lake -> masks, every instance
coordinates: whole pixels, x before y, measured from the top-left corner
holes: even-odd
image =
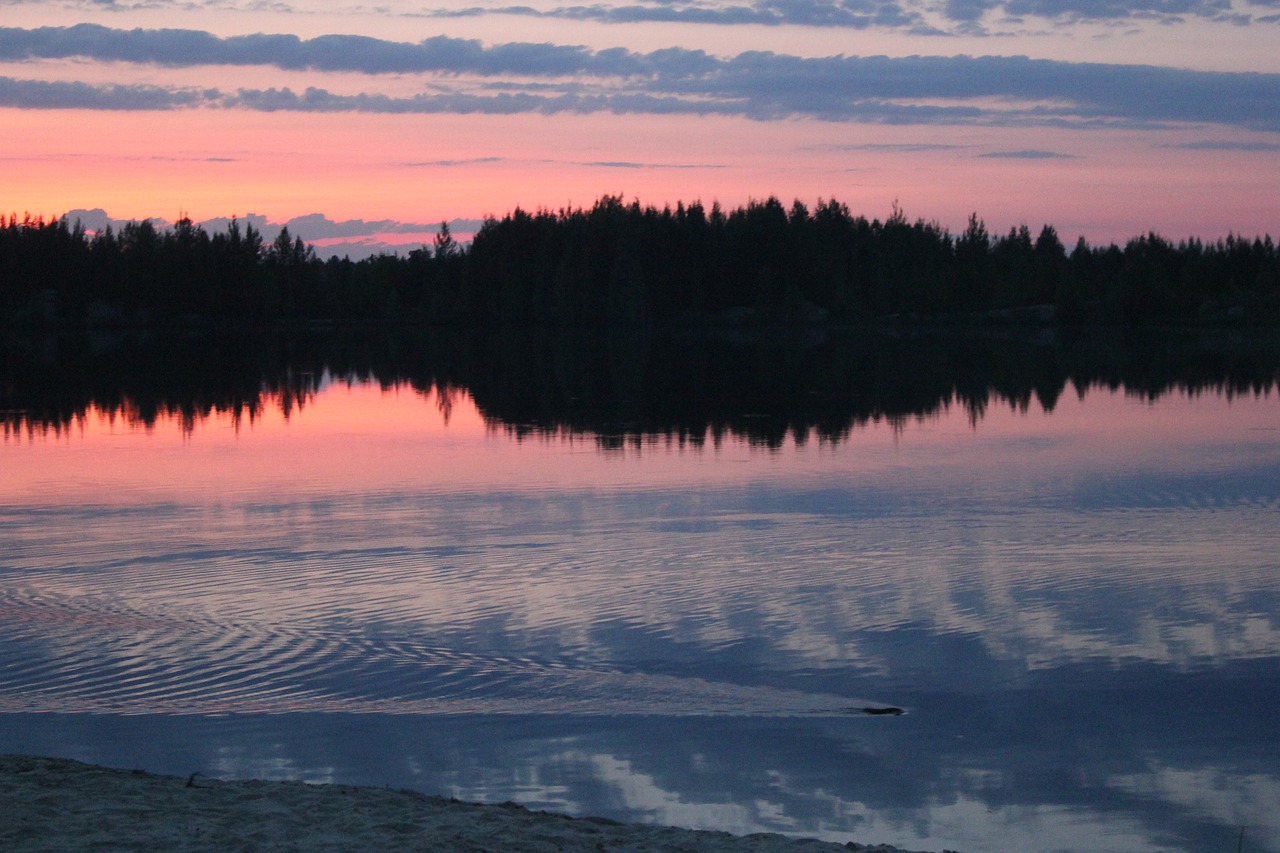
[[[934,850],[1235,851],[1280,851],[1280,405],[1274,361],[1230,357],[1219,371],[1196,372],[1207,357],[1166,357],[1155,374],[1133,360],[998,338],[942,344],[895,339],[889,356],[809,342],[771,354],[740,342],[703,353],[672,342],[646,343],[646,355],[482,348],[464,366],[437,355],[353,356],[285,346],[252,370],[242,348],[180,341],[182,353],[24,345],[7,350],[0,489],[0,748],[158,771],[383,785],[569,813],[746,833],[769,831]],[[976,352],[999,355],[999,375]]]

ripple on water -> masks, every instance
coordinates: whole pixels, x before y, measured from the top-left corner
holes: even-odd
[[[1047,660],[1074,655],[1150,657],[1149,643],[1172,648],[1159,621],[1184,616],[1202,594],[1221,602],[1216,566],[1229,566],[1231,585],[1274,601],[1274,527],[1258,523],[1272,505],[1249,498],[1209,513],[1194,499],[1176,505],[1060,508],[1028,507],[865,518],[800,511],[749,512],[729,500],[722,511],[703,509],[705,523],[673,527],[664,494],[599,498],[513,498],[467,506],[417,495],[328,502],[323,513],[286,503],[273,512],[224,504],[127,512],[84,507],[11,518],[0,593],[0,704],[9,709],[188,712],[324,710],[452,713],[461,711],[605,714],[825,714],[857,702],[852,698],[738,684],[706,662],[712,658],[787,686],[787,672],[884,670],[890,663],[876,644],[857,645],[857,636],[908,629],[975,637],[995,656]],[[1270,632],[1235,638],[1231,611],[1210,625],[1251,654],[1273,648]],[[1092,622],[1101,589],[1117,605]]]
[[[190,714],[307,711],[386,712],[421,714],[488,713],[785,715],[837,713],[852,701],[846,698],[583,665],[571,661],[469,652],[416,640],[409,636],[391,637],[320,631],[283,623],[232,623],[196,613],[159,617],[98,598],[8,595],[0,600],[0,617],[11,629],[1,642],[8,665],[0,676],[0,707],[7,711],[45,711]]]

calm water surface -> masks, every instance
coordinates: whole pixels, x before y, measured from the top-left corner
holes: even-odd
[[[1280,850],[1280,408],[1276,395],[1171,394],[1153,402],[1103,390],[1064,394],[1051,411],[1005,404],[859,428],[839,443],[789,440],[772,450],[730,438],[703,443],[535,433],[487,422],[468,396],[327,381],[301,408],[276,401],[254,420],[215,416],[186,429],[175,419],[144,429],[126,413],[90,411],[68,430],[9,434],[0,452],[0,750],[45,753],[166,772],[389,784],[471,799],[739,832],[772,831],[937,850],[1234,851]],[[904,707],[902,717],[868,717],[851,708]]]

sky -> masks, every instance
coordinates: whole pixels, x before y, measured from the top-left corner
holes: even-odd
[[[183,214],[218,230],[232,217],[252,221],[271,238],[282,224],[330,255],[409,250],[429,241],[443,220],[464,238],[484,219],[511,211],[587,207],[605,193],[659,207],[697,200],[731,207],[775,195],[785,203],[837,199],[868,218],[885,218],[894,208],[959,233],[974,212],[995,232],[1053,224],[1065,241],[1118,242],[1153,231],[1174,240],[1280,232],[1280,0],[374,0],[0,0],[0,212],[78,218],[89,228],[143,217],[169,223]]]

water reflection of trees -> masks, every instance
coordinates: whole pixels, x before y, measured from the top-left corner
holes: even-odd
[[[0,350],[0,419],[6,436],[63,433],[95,413],[146,429],[168,419],[191,431],[213,415],[250,423],[269,407],[288,415],[307,406],[325,380],[410,387],[448,406],[461,392],[470,394],[487,420],[516,437],[563,434],[591,435],[605,448],[638,445],[654,439],[697,445],[731,436],[774,448],[787,440],[841,442],[853,430],[872,422],[896,425],[961,406],[976,423],[992,405],[1052,410],[1062,395],[1102,387],[1154,399],[1175,391],[1232,395],[1270,393],[1280,377],[1280,344],[1273,340],[1155,334],[1119,336],[1096,332],[1046,338],[1014,334],[887,333],[728,339],[697,335],[554,335],[545,331],[523,333],[399,335],[351,332],[243,338],[179,336],[29,338],[8,340]]]

